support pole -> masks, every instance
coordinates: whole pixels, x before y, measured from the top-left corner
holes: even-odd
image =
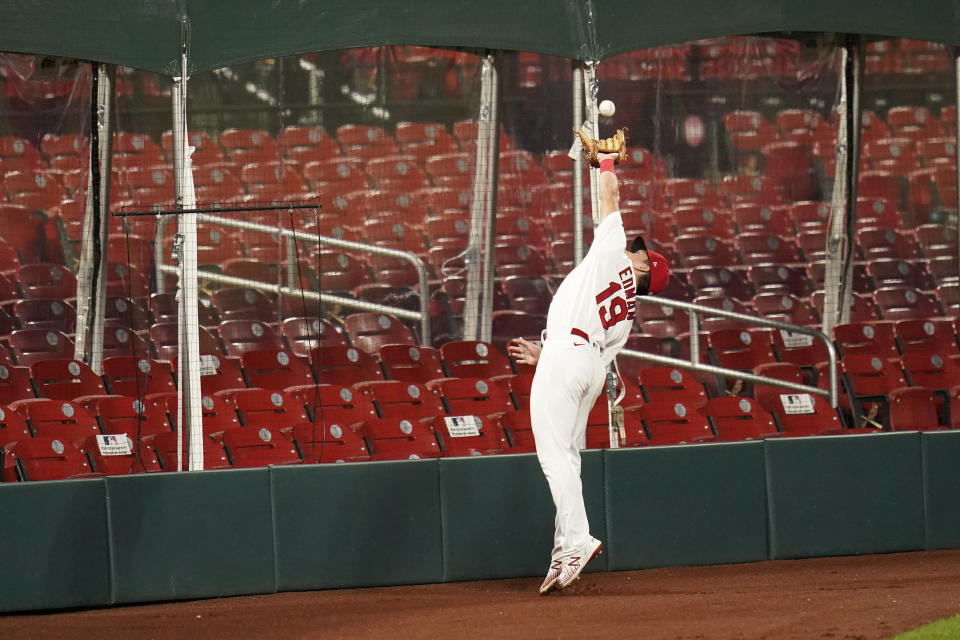
[[[573,172],[573,236],[574,266],[582,261],[584,254],[583,214],[583,170],[584,162],[583,155],[578,153],[574,159]],[[572,80],[573,108],[573,130],[581,127],[584,121],[584,79],[583,63],[574,62]]]
[[[178,470],[182,469],[182,454],[179,448],[182,444],[182,429],[186,428],[188,439],[188,470],[202,470],[204,464],[201,403],[199,343],[196,215],[178,214],[179,251],[178,316],[179,331],[178,372],[182,377],[179,389],[178,416]],[[191,156],[193,148],[188,145],[186,107],[187,83],[187,56],[184,50],[181,61],[182,76],[172,79],[174,173],[177,204],[182,209],[196,208],[196,196],[194,187]]]
[[[960,47],[954,47],[953,50],[955,83],[956,87],[955,104],[958,112],[960,112]],[[958,203],[957,220],[958,236],[957,275],[960,276],[960,203]],[[960,128],[955,120],[955,138],[956,144],[960,145]],[[960,193],[960,163],[957,163],[957,181],[958,193]],[[960,148],[958,145],[954,148]]]
[[[88,363],[95,373],[101,374],[108,257],[110,192],[112,163],[113,105],[115,98],[115,66],[92,63],[92,85],[90,165],[89,170],[86,210],[83,224],[81,254],[78,272],[77,309],[74,358]]]
[[[596,78],[597,61],[587,61],[584,70],[584,84],[588,118],[592,128],[594,138],[601,139],[601,135],[599,131],[599,116],[597,104],[598,88],[598,82]],[[590,183],[592,214],[592,219],[595,226],[599,223],[599,194],[598,190],[599,168],[590,167]]]
[[[483,61],[481,75],[481,100],[476,143],[476,160],[468,244],[465,253],[465,262],[467,273],[466,296],[464,312],[464,339],[490,341],[491,325],[490,320],[493,298],[494,239],[499,145],[499,124],[497,107],[498,95],[498,73],[494,56],[488,54]]]
[[[855,229],[859,153],[861,93],[861,77],[862,43],[858,40],[846,40],[841,53],[842,69],[840,107],[841,125],[838,129],[835,175],[827,233],[824,308],[822,313],[824,334],[831,335],[833,327],[849,321],[850,307],[852,302],[853,252]]]

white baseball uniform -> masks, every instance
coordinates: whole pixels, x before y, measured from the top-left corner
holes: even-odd
[[[607,216],[595,230],[593,243],[582,262],[568,274],[559,287],[548,311],[546,332],[532,384],[530,402],[531,420],[538,458],[547,481],[557,510],[552,560],[573,554],[590,540],[580,475],[580,449],[584,447],[588,415],[603,388],[607,367],[627,341],[635,314],[635,280],[632,264],[625,254],[626,238],[620,212],[616,211]]]

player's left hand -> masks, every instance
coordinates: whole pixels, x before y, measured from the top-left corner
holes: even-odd
[[[510,341],[507,346],[508,354],[521,364],[525,364],[535,366],[538,362],[541,350],[540,346],[521,337]]]

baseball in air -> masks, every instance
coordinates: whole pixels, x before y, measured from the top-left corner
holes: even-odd
[[[613,101],[608,99],[602,100],[599,105],[599,112],[601,116],[608,117],[612,117],[615,112],[615,105]]]

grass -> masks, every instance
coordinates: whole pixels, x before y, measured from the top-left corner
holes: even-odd
[[[910,631],[898,635],[892,640],[952,640],[960,638],[960,615],[933,622]]]

